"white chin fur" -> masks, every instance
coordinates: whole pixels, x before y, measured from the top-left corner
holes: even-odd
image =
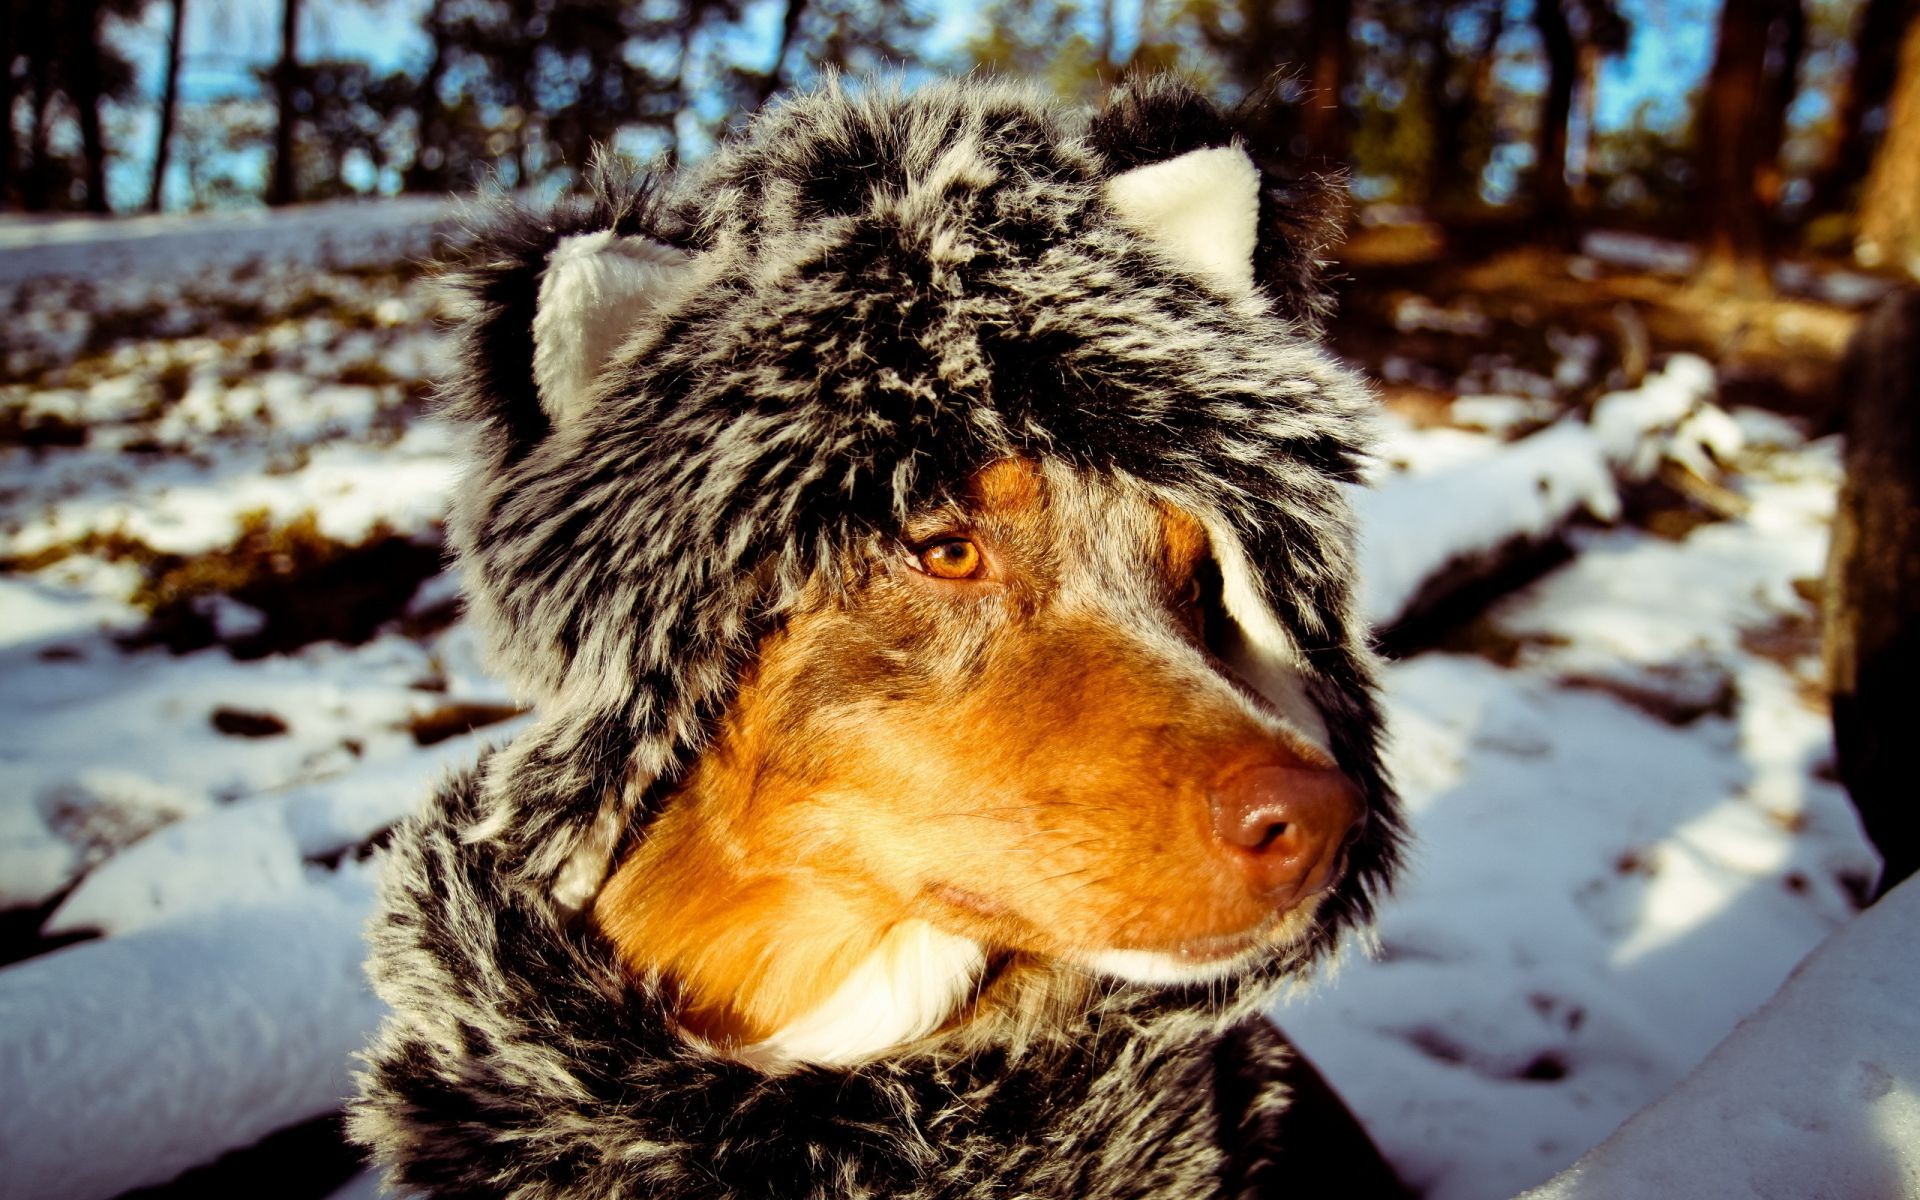
[[[1223,958],[1198,962],[1155,951],[1118,949],[1089,952],[1079,958],[1082,965],[1103,975],[1129,982],[1152,985],[1167,985],[1203,982],[1224,977],[1232,973],[1248,958],[1248,954],[1229,955]]]
[[[928,1034],[947,1022],[974,987],[986,960],[978,942],[941,931],[921,920],[908,920],[895,927],[869,956],[860,962],[825,1002],[764,1040],[740,1051],[740,1059],[765,1069],[801,1064],[848,1066],[868,1061]]]

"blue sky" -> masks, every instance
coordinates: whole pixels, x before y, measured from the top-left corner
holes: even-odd
[[[1624,125],[1647,103],[1656,121],[1670,124],[1686,119],[1686,92],[1704,75],[1711,58],[1720,0],[1619,0],[1634,30],[1629,52],[1604,64],[1597,104],[1597,122],[1603,129]],[[189,0],[182,90],[189,101],[259,93],[254,70],[271,62],[277,54],[279,4],[273,0]],[[411,68],[424,63],[429,48],[419,26],[431,0],[306,0],[301,36],[303,58],[360,58],[382,69]],[[141,95],[157,97],[164,54],[166,6],[154,3],[141,24],[125,29],[118,39],[138,69]],[[939,49],[958,49],[974,31],[986,5],[978,0],[931,0],[937,20],[933,41]],[[125,142],[114,185],[117,202],[132,204],[143,188],[149,121],[136,111],[134,125],[143,132]],[[759,0],[748,27],[763,29],[770,43],[782,0]],[[1533,0],[1509,0],[1508,28],[1530,30]],[[1116,16],[1122,29],[1134,27],[1141,0],[1115,0]]]
[[[1629,53],[1606,64],[1598,102],[1600,123],[1607,128],[1627,122],[1643,102],[1653,100],[1664,118],[1680,119],[1686,88],[1703,75],[1710,61],[1719,0],[1623,0],[1622,7],[1635,29]],[[189,61],[182,88],[191,99],[248,93],[253,90],[252,68],[271,62],[278,49],[278,5],[270,0],[198,0],[190,4],[185,49]],[[418,65],[428,53],[420,25],[429,0],[308,0],[302,31],[302,51],[305,56],[359,58],[385,69]],[[140,71],[142,93],[157,96],[163,51],[165,8],[155,4],[140,28],[129,30],[122,40]],[[940,41],[952,45],[967,37],[984,6],[972,0],[937,0]],[[1527,24],[1533,0],[1512,0],[1509,23],[1516,27]],[[1117,0],[1121,27],[1129,26],[1141,0]],[[778,0],[761,5],[774,10]]]

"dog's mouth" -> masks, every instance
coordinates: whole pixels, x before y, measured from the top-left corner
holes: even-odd
[[[1254,968],[1289,947],[1305,940],[1314,927],[1318,911],[1341,873],[1335,871],[1333,880],[1313,893],[1244,929],[1186,937],[1175,940],[1076,948],[1064,951],[1058,956],[1105,975],[1136,982],[1174,984],[1222,978]],[[946,906],[968,916],[1004,923],[1011,919],[1026,926],[1003,905],[988,896],[957,885],[944,883],[929,888],[927,893]]]

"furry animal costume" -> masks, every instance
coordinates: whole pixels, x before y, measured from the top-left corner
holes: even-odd
[[[1232,116],[1170,81],[1134,84],[1093,115],[1066,110],[1023,88],[973,80],[902,93],[832,85],[773,107],[684,180],[607,189],[596,203],[502,216],[476,247],[450,410],[476,430],[476,454],[454,520],[473,608],[502,664],[539,701],[537,724],[442,791],[399,832],[388,859],[371,971],[392,1012],[372,1049],[351,1126],[402,1190],[452,1197],[1118,1198],[1278,1195],[1285,1046],[1260,1014],[1279,987],[1361,920],[1395,865],[1399,818],[1379,765],[1371,663],[1350,603],[1351,535],[1341,485],[1354,479],[1371,393],[1319,345],[1315,203],[1252,162]],[[814,572],[826,571],[987,464],[1012,454],[1133,480],[1204,520],[1249,668],[1292,672],[1324,719],[1334,756],[1365,797],[1365,827],[1309,941],[1243,979],[1182,987],[1113,986],[1066,1024],[962,1052],[931,1038],[864,1065],[769,1072],[695,1049],[673,1031],[665,984],[632,976],[576,912],[598,887],[618,838],[639,836],[700,749],[755,648]]]

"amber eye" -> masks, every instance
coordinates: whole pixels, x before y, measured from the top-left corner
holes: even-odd
[[[971,578],[978,574],[983,564],[983,558],[977,546],[971,540],[963,538],[948,538],[933,543],[920,550],[916,556],[916,563],[925,573],[937,578],[955,580]]]

